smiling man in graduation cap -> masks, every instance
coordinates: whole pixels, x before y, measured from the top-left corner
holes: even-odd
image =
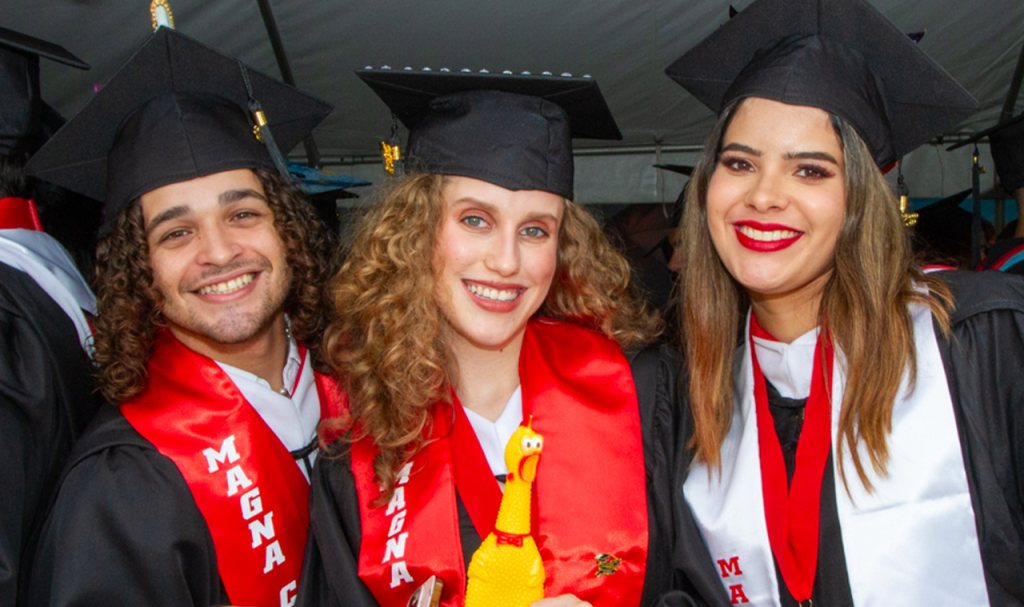
[[[103,604],[116,605],[287,605],[294,597],[306,537],[308,480],[320,411],[336,409],[339,395],[329,379],[313,371],[313,355],[323,324],[321,288],[326,262],[326,239],[311,207],[291,186],[275,143],[288,151],[330,112],[328,105],[254,71],[170,29],[160,28],[84,109],[31,160],[29,172],[106,203],[98,263],[99,317],[95,328],[99,389],[115,407],[106,407],[75,449],[44,529],[31,580],[30,603],[41,605]]]
[[[666,73],[719,115],[694,174],[682,224],[687,249],[681,284],[687,375],[693,419],[693,461],[679,461],[675,497],[682,500],[679,544],[691,553],[706,546],[711,558],[678,561],[714,605],[1023,605],[1024,597],[1024,383],[1015,377],[1024,366],[1024,280],[989,272],[924,272],[917,267],[895,195],[881,169],[968,117],[978,106],[972,96],[866,0],[758,0],[668,67]]]
[[[39,57],[86,70],[89,66],[60,46],[0,27],[0,387],[0,483],[5,495],[0,501],[0,606],[28,605],[24,598],[36,538],[45,518],[45,503],[74,442],[81,434],[100,402],[94,395],[87,349],[92,337],[86,314],[95,312],[95,298],[68,253],[55,238],[43,231],[35,198],[45,191],[23,175],[24,160],[45,141],[46,121],[58,115],[40,99]]]

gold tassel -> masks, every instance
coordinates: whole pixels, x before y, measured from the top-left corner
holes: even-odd
[[[918,213],[906,213],[907,209],[909,197],[909,189],[906,184],[902,171],[902,158],[898,165],[898,178],[896,192],[899,198],[899,208],[904,226],[907,228],[913,227],[917,222],[919,217]]]
[[[395,172],[395,163],[401,160],[401,153],[400,146],[396,144],[392,146],[382,140],[381,144],[385,167],[388,175],[393,176]]]
[[[261,127],[266,125],[267,123],[263,110],[259,110],[254,113],[256,123],[253,128],[254,137],[261,143],[265,143],[261,132]]]
[[[915,226],[919,218],[919,214],[915,212],[911,213],[906,212],[908,201],[908,195],[901,195],[899,198],[899,204],[904,226],[909,228]]]

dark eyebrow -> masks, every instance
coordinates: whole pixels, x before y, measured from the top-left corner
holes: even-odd
[[[266,203],[267,199],[265,196],[257,191],[250,188],[243,189],[228,190],[221,193],[218,198],[220,205],[226,205],[250,197],[256,198]]]
[[[267,203],[266,197],[257,191],[250,188],[227,190],[221,193],[218,197],[218,201],[221,206],[227,205],[244,199],[252,197]],[[146,228],[145,233],[147,239],[159,224],[187,215],[191,212],[191,208],[186,205],[180,205],[170,208],[161,213],[154,218]]]
[[[809,159],[826,161],[838,166],[839,164],[837,160],[830,154],[823,152],[792,152],[785,154],[784,158],[788,160],[793,159]]]
[[[734,142],[727,145],[722,148],[722,151],[738,151],[750,154],[759,157],[763,155],[762,151],[743,144]]]
[[[169,221],[188,214],[191,212],[191,208],[185,205],[179,205],[166,210],[155,217],[145,229],[145,234],[147,239],[159,224]]]
[[[835,157],[825,152],[789,152],[784,155],[784,159],[788,160],[795,159],[805,159],[820,160],[832,163],[838,166],[839,164]],[[738,151],[750,154],[759,157],[763,155],[761,151],[740,143],[731,143],[723,147],[722,151]]]

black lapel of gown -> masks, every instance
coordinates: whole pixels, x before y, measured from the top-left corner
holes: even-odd
[[[995,272],[943,272],[938,275],[950,287],[956,303],[950,338],[945,338],[936,322],[935,329],[954,408],[976,523],[989,598],[992,605],[1024,605],[1024,278]]]

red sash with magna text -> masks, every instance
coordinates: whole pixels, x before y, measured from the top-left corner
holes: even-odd
[[[644,581],[648,544],[647,505],[639,411],[631,370],[619,347],[602,335],[570,324],[543,319],[528,324],[519,356],[524,418],[533,415],[533,429],[544,436],[544,448],[533,489],[533,533],[546,567],[545,597],[573,594],[597,607],[639,605]],[[444,579],[443,605],[462,607],[466,583],[456,502],[456,486],[482,539],[493,527],[501,497],[474,434],[467,443],[465,414],[444,403],[436,405],[431,440],[403,470],[390,503],[376,508],[371,505],[380,495],[371,464],[376,451],[369,438],[352,445],[352,465],[360,501],[362,538],[358,573],[381,605],[404,605],[415,588],[433,574]]]
[[[143,394],[122,405],[120,410],[132,426],[164,455],[171,459],[181,472],[209,528],[218,556],[218,570],[232,603],[262,607],[285,607],[293,604],[302,565],[309,521],[308,508],[309,485],[288,451],[216,362],[191,350],[163,330],[155,336],[154,352],[148,363],[149,382]],[[333,380],[316,373],[316,383],[323,416],[338,414],[344,396]]]

